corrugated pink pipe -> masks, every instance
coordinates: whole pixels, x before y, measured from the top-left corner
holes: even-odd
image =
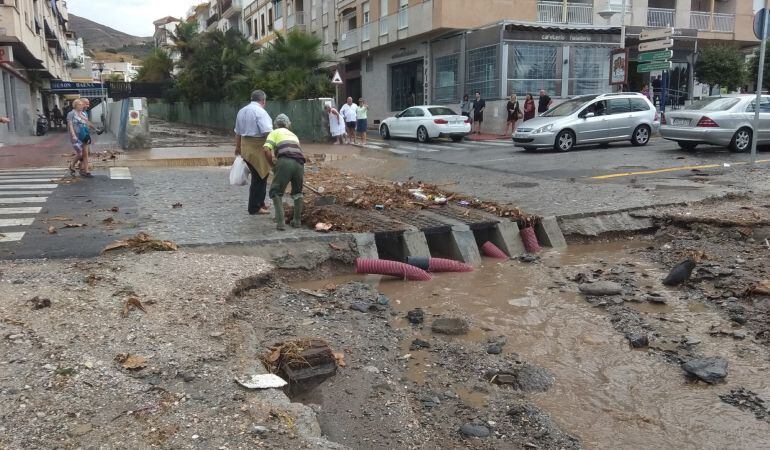
[[[529,253],[536,253],[540,252],[541,248],[539,245],[535,232],[534,228],[530,225],[529,227],[523,228],[520,232],[525,249]]]
[[[415,281],[428,281],[432,279],[430,275],[425,271],[419,268],[410,265],[395,261],[375,259],[356,258],[356,273],[361,274],[376,274],[393,276]]]
[[[486,256],[498,259],[507,259],[510,257],[491,242],[488,241],[482,245],[481,249],[483,254]]]
[[[427,271],[436,273],[443,272],[470,272],[475,271],[473,267],[458,261],[441,258],[434,258],[414,256],[407,257],[407,264],[414,266]]]

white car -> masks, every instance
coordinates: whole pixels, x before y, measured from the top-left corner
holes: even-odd
[[[417,106],[408,108],[395,116],[383,120],[379,128],[380,134],[385,140],[394,137],[400,137],[415,138],[422,143],[428,142],[431,138],[448,137],[456,142],[461,141],[471,130],[471,123],[469,118],[456,113],[452,109],[442,106]]]

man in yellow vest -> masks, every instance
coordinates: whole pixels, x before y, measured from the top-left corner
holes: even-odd
[[[269,193],[274,205],[277,229],[285,230],[285,222],[283,206],[283,195],[287,186],[291,183],[291,195],[294,203],[293,218],[290,225],[298,229],[301,225],[301,219],[304,203],[302,188],[304,179],[304,165],[306,161],[301,149],[297,136],[289,130],[291,123],[288,117],[284,114],[279,114],[274,121],[274,130],[267,136],[264,146],[265,153],[269,156],[274,169],[274,174]]]

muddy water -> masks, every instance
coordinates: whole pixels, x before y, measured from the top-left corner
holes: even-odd
[[[578,437],[586,448],[618,449],[663,448],[770,448],[770,424],[756,420],[753,415],[721,402],[717,396],[739,386],[753,390],[763,398],[770,398],[767,351],[752,343],[707,335],[711,324],[725,324],[714,311],[697,303],[678,298],[676,290],[667,306],[639,305],[640,310],[651,323],[660,324],[666,335],[697,337],[702,341],[698,349],[706,356],[724,356],[730,363],[726,385],[710,386],[686,382],[679,367],[645,351],[631,349],[621,334],[612,328],[605,313],[584,301],[570,282],[561,289],[552,280],[564,281],[563,274],[575,272],[581,266],[603,260],[609,263],[632,262],[637,264],[634,270],[650,274],[645,283],[661,291],[659,269],[643,265],[631,253],[639,244],[611,244],[572,246],[566,254],[545,254],[542,266],[512,262],[500,263],[485,261],[484,267],[474,273],[438,275],[428,283],[403,282],[368,276],[345,276],[305,286],[317,287],[354,280],[372,283],[389,296],[394,307],[404,312],[418,306],[433,314],[460,315],[471,318],[474,331],[463,339],[484,340],[489,336],[507,335],[508,343],[504,349],[553,372],[557,381],[548,392],[530,396],[534,402],[549,412],[564,430]],[[409,376],[419,384],[433,369],[430,352],[414,352]],[[484,403],[483,394],[470,391],[458,393],[478,407]],[[397,319],[398,326],[409,327],[404,319]]]

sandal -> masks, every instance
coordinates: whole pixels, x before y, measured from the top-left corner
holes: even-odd
[[[92,178],[94,177],[90,172],[80,171],[80,176],[88,178]]]

